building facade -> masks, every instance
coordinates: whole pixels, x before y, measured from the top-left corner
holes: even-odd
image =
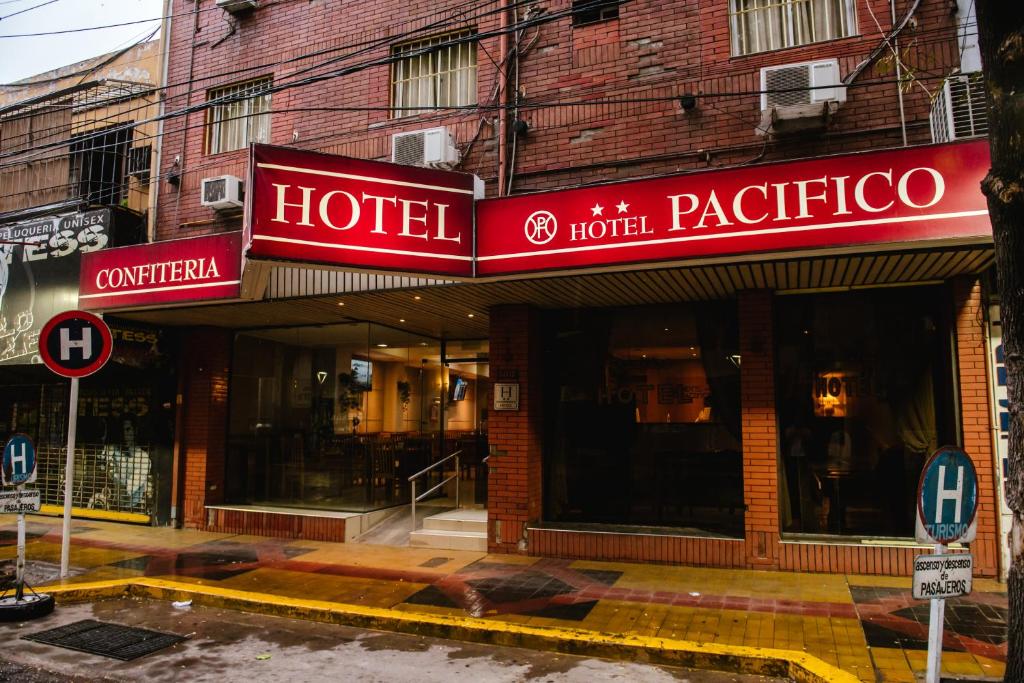
[[[976,183],[987,159],[983,143],[956,141],[984,133],[970,74],[970,22],[945,4],[830,0],[391,4],[355,14],[330,1],[219,4],[173,2],[155,240],[181,240],[186,252],[222,233],[238,233],[246,261],[237,292],[216,303],[177,300],[101,306],[123,318],[181,333],[174,502],[186,527],[351,541],[384,511],[411,501],[410,476],[458,451],[426,478],[433,485],[453,471],[463,503],[486,507],[486,548],[493,552],[809,571],[909,574],[917,477],[927,456],[942,444],[960,444],[975,461],[982,492],[974,563],[982,576],[1000,571],[997,485],[986,329],[992,242]],[[189,255],[175,281],[204,280],[209,264]],[[368,180],[386,183],[389,194],[341,184]]]

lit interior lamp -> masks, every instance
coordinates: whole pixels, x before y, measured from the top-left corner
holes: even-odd
[[[839,371],[831,371],[816,374],[813,390],[814,408],[815,417],[847,417],[853,400],[850,384],[853,377],[851,373]]]

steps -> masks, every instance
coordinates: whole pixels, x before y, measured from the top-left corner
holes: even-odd
[[[412,532],[409,537],[409,546],[413,547],[487,552],[487,511],[482,509],[458,509],[426,517],[423,521],[423,528]]]

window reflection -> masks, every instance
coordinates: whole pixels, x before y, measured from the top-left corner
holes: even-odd
[[[693,533],[743,535],[743,501],[736,315],[733,302],[704,306],[675,306],[557,312],[550,318],[546,333],[544,380],[546,395],[545,463],[547,468],[545,517],[548,521],[683,527]]]
[[[865,536],[913,536],[915,491],[923,462],[939,445],[953,440],[950,330],[941,302],[946,300],[940,288],[907,288],[866,292],[779,297],[777,304],[777,405],[780,439],[779,495],[782,526],[787,531]]]

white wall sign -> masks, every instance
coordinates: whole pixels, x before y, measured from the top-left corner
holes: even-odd
[[[1000,569],[1003,579],[1007,578],[1010,561],[1008,534],[1012,523],[1012,514],[1008,506],[1006,496],[1006,480],[1008,473],[1008,456],[1009,420],[1006,367],[1002,342],[1001,314],[999,305],[992,305],[989,309],[990,396],[993,402],[993,423],[999,506],[1000,549],[1001,557]]]
[[[496,383],[494,386],[494,410],[499,411],[512,411],[519,410],[519,383]]]

